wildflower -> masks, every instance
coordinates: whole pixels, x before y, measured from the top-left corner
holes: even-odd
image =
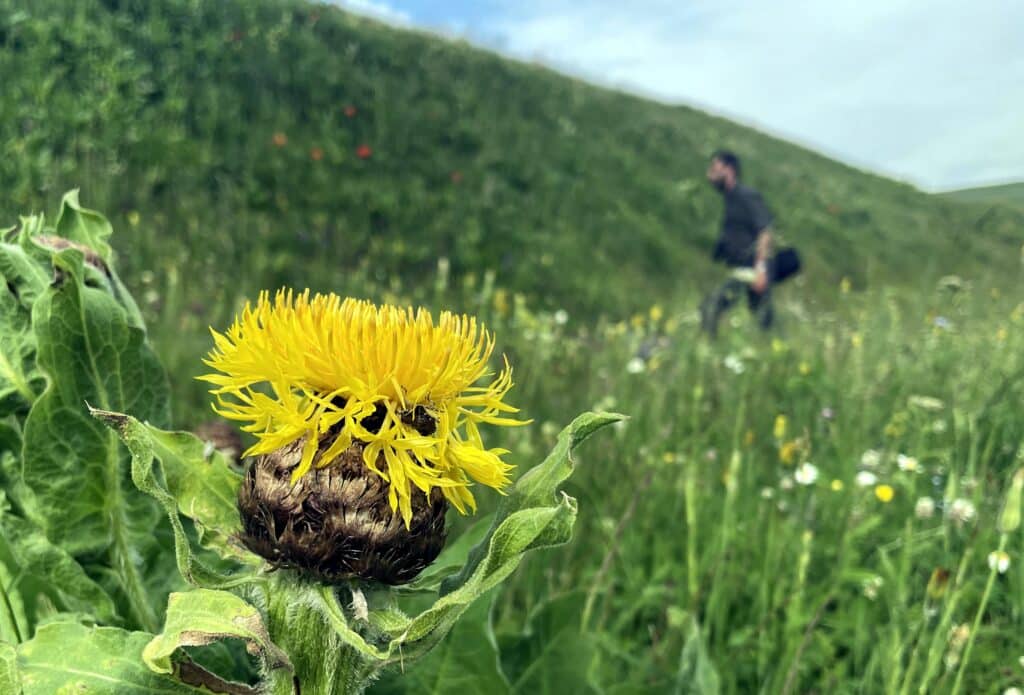
[[[639,374],[644,372],[646,368],[646,363],[641,357],[633,357],[627,362],[626,369],[627,373],[632,374]]]
[[[795,481],[801,485],[807,486],[812,484],[818,479],[818,469],[813,464],[805,462],[800,466],[797,469],[794,475]]]
[[[487,363],[495,345],[492,336],[472,318],[443,312],[436,324],[430,313],[326,295],[279,291],[273,299],[264,291],[255,306],[247,305],[224,335],[212,330],[215,346],[204,362],[217,372],[199,377],[212,384],[217,414],[247,424],[241,428],[258,439],[244,454],[255,457],[238,496],[249,548],[280,566],[298,566],[330,581],[356,576],[394,583],[409,581],[441,552],[447,503],[464,513],[476,505],[469,488],[472,480],[499,490],[508,484],[511,467],[501,459],[507,450],[485,448],[478,427],[484,423],[502,426],[525,424],[505,416],[518,411],[503,400],[513,383],[508,363],[489,385],[473,386],[488,374]]]
[[[651,322],[656,323],[660,321],[663,316],[663,309],[659,304],[655,304],[650,307],[649,313],[649,317]]]
[[[900,470],[906,472],[919,472],[919,463],[917,459],[900,453],[897,457],[897,465]]]
[[[851,290],[852,284],[849,278],[844,276],[840,282],[840,292],[843,294],[848,294]]]
[[[943,330],[948,330],[952,328],[952,322],[947,318],[943,316],[936,316],[933,321],[933,325],[937,328]]]
[[[129,212],[127,216],[129,223],[132,227],[137,227],[141,221],[141,217],[138,212],[133,210]]]
[[[836,479],[832,479],[830,486],[831,490],[835,492],[841,492],[844,488],[844,484],[842,480]]]
[[[999,550],[989,553],[987,559],[988,565],[991,570],[998,571],[999,574],[1005,574],[1010,565],[1010,556],[1004,551]]]
[[[948,428],[947,421],[939,419],[941,420],[935,420],[932,424],[932,429],[933,433],[938,434],[942,434],[946,432]]]
[[[874,485],[877,481],[877,476],[869,471],[859,471],[855,478],[855,483],[860,487],[868,487]]]
[[[970,627],[965,623],[951,628],[949,636],[947,652],[944,658],[944,662],[949,669],[955,668],[959,664],[961,655],[970,635]]]
[[[862,589],[864,596],[871,600],[876,600],[879,591],[885,582],[881,577],[876,575],[862,581]]]
[[[820,417],[827,421],[832,421],[835,417],[835,412],[832,408],[828,407],[824,407],[820,412]]]
[[[1008,329],[1004,326],[997,329],[995,337],[998,342],[1005,342],[1008,337]]]
[[[908,404],[913,407],[928,411],[941,411],[944,407],[944,403],[942,400],[932,397],[920,395],[913,395],[908,398]]]
[[[929,519],[934,515],[935,507],[936,506],[934,500],[930,497],[925,496],[920,498],[919,498],[915,504],[915,516],[920,519]]]
[[[855,349],[860,348],[863,344],[863,338],[859,332],[853,332],[850,337],[851,346]]]
[[[273,145],[280,148],[285,146],[288,142],[288,138],[286,134],[282,132],[275,132],[272,137],[272,141]]]
[[[1015,686],[1013,686],[1004,690],[1002,695],[1024,695],[1024,691],[1019,688]]]
[[[569,316],[567,311],[563,309],[559,309],[554,312],[553,317],[554,322],[558,325],[564,325],[568,322]]]
[[[961,526],[973,520],[976,515],[976,509],[973,503],[965,499],[957,498],[948,508],[947,514],[950,519]]]
[[[775,439],[780,440],[784,439],[787,431],[787,419],[785,415],[779,413],[775,419],[773,429],[773,435]]]
[[[794,481],[792,477],[787,475],[780,478],[779,488],[787,491],[793,489],[794,485]]]
[[[662,459],[665,464],[672,464],[676,462],[677,458],[676,454],[673,452],[663,452]]]
[[[867,449],[862,455],[860,461],[861,465],[868,468],[876,468],[881,461],[881,453],[873,449]]]
[[[800,449],[801,444],[800,440],[792,440],[782,444],[779,450],[779,459],[781,463],[788,465],[794,463],[796,456]]]
[[[322,148],[318,147],[314,147],[310,149],[310,156],[311,160],[316,161],[322,161],[324,154]]]
[[[798,370],[801,375],[806,376],[810,374],[811,368],[809,364],[805,361],[801,361],[798,366]]]
[[[772,499],[775,493],[774,489],[770,487],[765,487],[760,490],[760,495],[762,499]]]
[[[895,491],[890,485],[886,484],[877,485],[874,491],[877,499],[883,503],[889,503],[894,497]]]
[[[785,342],[777,338],[773,338],[771,342],[771,347],[773,354],[781,354],[785,352],[787,347]]]
[[[361,159],[369,159],[372,155],[372,148],[366,144],[362,144],[357,147],[356,152],[356,156]]]
[[[343,111],[345,116],[349,118],[353,118],[357,115],[358,111],[356,106],[350,104],[345,106]]]
[[[926,590],[926,594],[930,600],[940,600],[945,594],[947,589],[950,576],[950,570],[940,567],[936,567],[931,574]]]
[[[742,360],[738,356],[731,354],[724,358],[723,363],[724,366],[735,374],[742,374],[745,370],[745,366]]]

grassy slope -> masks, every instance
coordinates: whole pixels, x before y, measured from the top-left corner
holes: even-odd
[[[445,255],[456,275],[490,269],[503,285],[573,310],[631,310],[714,277],[706,258],[720,212],[720,201],[701,179],[707,157],[716,147],[732,147],[744,157],[750,183],[762,189],[787,237],[806,253],[810,283],[833,285],[840,278],[903,282],[942,273],[1010,269],[1015,260],[1003,251],[1020,246],[1024,214],[1007,209],[988,215],[851,168],[774,138],[685,107],[673,107],[594,87],[535,66],[512,62],[460,43],[387,27],[325,7],[285,1],[215,2],[116,0],[0,0],[0,68],[6,96],[0,104],[0,142],[9,156],[0,159],[0,218],[10,220],[17,210],[51,208],[63,188],[81,185],[86,204],[112,213],[119,230],[139,219],[126,249],[128,277],[138,277],[142,259],[173,259],[198,295],[213,298],[284,283],[371,293],[397,276],[414,285]],[[354,155],[362,143],[373,148],[369,160]],[[271,144],[277,131],[288,136],[285,147]]]
[[[1024,206],[1024,182],[978,187],[947,192],[943,194],[947,198],[962,202],[993,203],[1000,203],[1020,206]]]

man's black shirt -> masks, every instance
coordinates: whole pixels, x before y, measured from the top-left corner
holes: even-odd
[[[756,255],[756,240],[761,231],[772,224],[773,218],[759,193],[750,187],[737,183],[732,189],[723,192],[725,207],[721,232],[714,250],[714,259],[722,261],[731,266],[753,266]]]

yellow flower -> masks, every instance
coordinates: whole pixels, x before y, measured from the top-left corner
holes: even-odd
[[[1008,329],[1004,326],[998,329],[996,333],[996,340],[999,342],[1006,342],[1008,335]]]
[[[787,429],[787,417],[783,414],[778,414],[774,420],[773,435],[776,440],[781,440],[785,437]]]
[[[863,343],[863,339],[859,332],[855,332],[850,335],[850,340],[852,347],[856,349],[861,347]]]
[[[791,440],[793,441],[786,442],[780,447],[779,454],[779,458],[782,463],[789,465],[793,463],[800,448],[800,444],[799,440]]]
[[[878,499],[879,500],[884,503],[889,503],[894,497],[895,491],[889,484],[880,484],[875,487],[875,494]]]
[[[848,277],[843,277],[840,282],[840,292],[843,294],[847,294],[851,291],[852,283]]]
[[[799,362],[798,368],[801,375],[806,376],[810,374],[811,368],[809,364],[805,361]]]
[[[661,306],[656,304],[651,306],[649,312],[649,317],[652,323],[656,323],[660,321],[663,316],[663,310]]]
[[[502,415],[519,411],[502,400],[513,384],[509,364],[486,386],[473,385],[490,374],[486,365],[494,347],[493,337],[472,318],[443,312],[436,324],[429,312],[325,295],[280,290],[273,299],[264,291],[254,308],[248,304],[224,335],[210,329],[216,345],[204,362],[217,372],[198,377],[214,385],[215,411],[225,418],[250,423],[241,428],[258,437],[245,456],[271,453],[303,437],[302,459],[292,474],[292,484],[313,467],[326,467],[356,441],[363,443],[362,458],[368,470],[389,482],[388,500],[392,510],[398,510],[408,527],[411,517],[411,495],[414,487],[428,495],[435,486],[462,513],[475,508],[470,479],[500,490],[508,484],[511,467],[502,460],[505,449],[485,449],[477,425],[484,423],[504,426],[526,424]],[[330,435],[334,442],[318,456],[318,446]]]
[[[831,490],[837,492],[842,491],[844,487],[844,483],[838,479],[833,479],[830,485]]]

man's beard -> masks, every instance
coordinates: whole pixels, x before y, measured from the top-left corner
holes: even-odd
[[[715,180],[711,180],[711,184],[718,192],[723,193],[726,191],[726,183],[724,179],[719,179]]]

